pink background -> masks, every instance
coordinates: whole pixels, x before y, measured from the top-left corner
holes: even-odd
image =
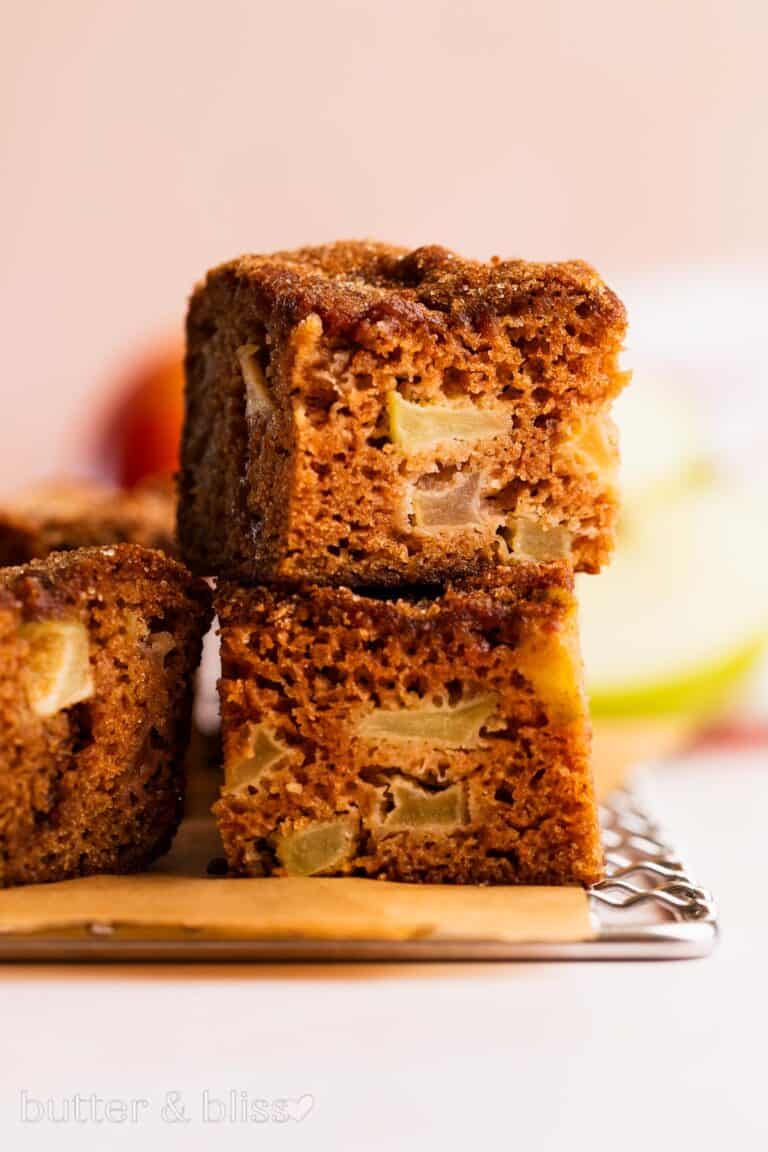
[[[752,278],[768,265],[768,163],[766,146],[768,5],[758,0],[711,4],[700,0],[444,3],[437,0],[372,2],[109,0],[4,0],[0,44],[0,159],[2,166],[0,302],[4,322],[0,486],[7,487],[61,467],[77,469],[82,461],[80,433],[115,365],[146,339],[178,323],[190,288],[206,267],[238,253],[346,236],[371,236],[411,245],[440,241],[473,256],[586,257],[616,283],[654,281],[670,270],[730,265]]]

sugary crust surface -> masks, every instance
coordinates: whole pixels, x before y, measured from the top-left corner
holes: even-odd
[[[0,566],[17,565],[45,557],[51,552],[124,543],[131,543],[173,554],[175,550],[175,498],[172,483],[151,482],[129,490],[116,489],[87,480],[58,480],[46,482],[0,503]]]
[[[340,822],[352,829],[349,851],[322,873],[364,875],[416,882],[589,884],[601,874],[601,854],[589,759],[589,728],[577,648],[570,569],[562,564],[545,568],[522,564],[445,589],[412,589],[408,597],[360,595],[346,588],[307,587],[291,593],[263,587],[246,589],[224,584],[216,595],[222,642],[221,708],[226,784],[214,809],[231,869],[251,876],[286,871],[279,847],[286,837]],[[432,736],[403,739],[371,734],[371,719],[418,718],[479,706],[482,724],[476,733],[446,740]],[[430,803],[440,796],[454,798],[461,815],[451,827],[405,827],[391,821],[398,789]],[[253,777],[243,784],[243,764]]]
[[[546,263],[496,259],[488,263],[467,260],[441,246],[426,246],[413,251],[372,241],[346,241],[263,256],[246,254],[209,272],[207,284],[217,280],[254,287],[259,305],[275,317],[277,323],[293,326],[312,313],[319,315],[327,332],[358,338],[360,324],[390,321],[409,327],[420,325],[443,331],[455,326],[478,329],[521,308],[528,308],[533,299],[541,312],[556,311],[565,299],[578,295],[607,325],[621,327],[627,322],[623,305],[589,265],[581,261]]]
[[[241,580],[334,583],[363,587],[440,580],[482,571],[510,558],[509,538],[518,519],[563,536],[563,549],[581,570],[597,571],[611,553],[617,509],[615,432],[607,415],[611,401],[626,381],[617,360],[625,332],[625,312],[619,300],[586,263],[533,264],[522,261],[472,262],[436,246],[410,252],[380,244],[347,242],[268,256],[246,256],[213,270],[192,297],[188,319],[187,402],[180,482],[179,532],[182,554],[194,570]],[[392,396],[411,413],[478,411],[501,421],[495,432],[468,439],[448,434],[433,446],[407,447],[393,424]],[[476,492],[455,523],[436,531],[422,523],[419,506],[425,488],[445,495],[456,484],[476,484]],[[250,399],[238,358],[249,347],[263,380],[257,404]]]
[[[199,661],[202,634],[210,621],[210,595],[206,585],[164,554],[131,545],[50,554],[47,559],[0,571],[0,826],[0,886],[61,879],[98,872],[130,872],[144,867],[168,848],[181,815],[183,798],[183,759],[188,735],[193,675]],[[86,629],[94,693],[89,698],[44,717],[35,712],[30,698],[28,625],[63,623],[81,623]]]

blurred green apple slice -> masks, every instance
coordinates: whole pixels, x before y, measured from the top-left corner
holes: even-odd
[[[768,539],[764,513],[743,493],[700,482],[670,498],[632,506],[611,567],[598,577],[581,577],[578,586],[581,608],[582,646],[593,714],[597,717],[635,716],[706,712],[724,702],[765,650],[768,640]]]
[[[671,496],[688,488],[701,472],[705,454],[702,448],[703,441],[696,404],[676,387],[665,386],[644,377],[635,379],[635,383],[619,396],[613,405],[613,417],[620,430],[620,471],[622,495],[625,503],[633,504],[637,499],[644,501],[652,494]]]

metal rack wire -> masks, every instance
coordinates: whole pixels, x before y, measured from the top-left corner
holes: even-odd
[[[694,882],[661,828],[638,804],[633,794],[626,791],[614,792],[600,811],[606,864],[606,878],[591,888],[590,895],[596,906],[628,911],[639,906],[650,906],[682,922],[699,921],[715,925],[716,909],[711,893]]]

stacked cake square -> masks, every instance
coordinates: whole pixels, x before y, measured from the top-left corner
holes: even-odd
[[[359,875],[420,882],[589,884],[600,877],[601,861],[573,585],[573,571],[597,572],[610,556],[617,517],[617,442],[609,406],[626,381],[617,364],[626,326],[623,306],[592,269],[583,263],[470,262],[438,246],[409,251],[379,244],[349,242],[233,261],[213,270],[193,294],[188,317],[187,389],[178,522],[181,555],[198,575],[215,576],[222,645],[221,709],[225,780],[215,810],[231,870],[246,875]]]

